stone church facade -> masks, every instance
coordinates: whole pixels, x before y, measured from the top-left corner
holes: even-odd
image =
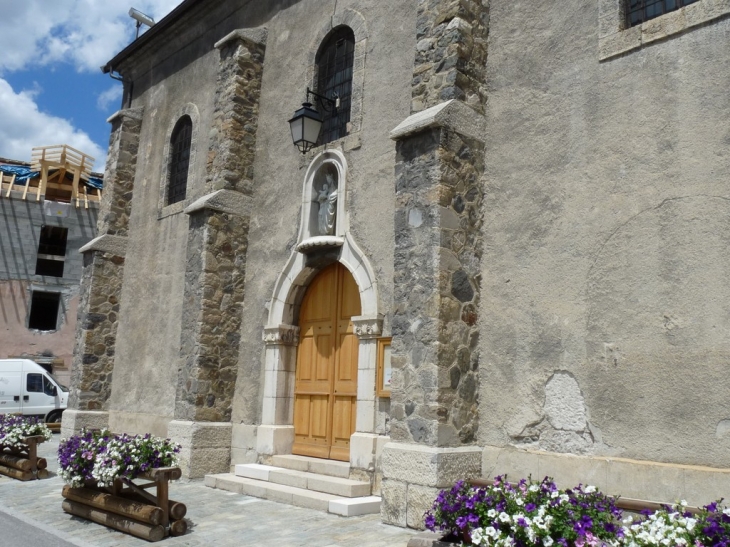
[[[62,419],[65,434],[87,425],[168,436],[183,444],[182,467],[191,479],[291,453],[349,462],[350,476],[369,481],[387,523],[418,528],[438,489],[465,477],[552,475],[561,483],[592,483],[626,497],[702,504],[730,490],[730,250],[730,93],[730,2],[702,0],[642,21],[624,0],[511,1],[507,0],[289,0],[274,2],[187,0],[108,63],[104,70],[124,80],[123,108],[110,119],[112,131],[97,238],[86,247],[70,407]],[[321,94],[327,48],[347,48],[345,67],[332,69],[347,81],[329,136],[303,155],[293,146],[287,122],[310,89]],[[392,369],[389,393],[379,371],[389,339]]]

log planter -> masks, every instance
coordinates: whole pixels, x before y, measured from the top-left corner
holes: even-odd
[[[37,446],[46,440],[42,435],[24,437],[22,446],[4,447],[0,445],[0,474],[24,481],[47,478],[48,477],[47,462],[46,458],[38,458],[37,453]]]
[[[62,494],[65,499],[62,503],[63,510],[72,515],[86,519],[152,542],[159,541],[169,536],[185,535],[188,526],[184,519],[187,509],[185,504],[169,499],[169,481],[179,479],[182,471],[176,467],[152,469],[133,480],[125,478],[116,480],[112,487],[102,488],[92,484],[79,488],[64,486]]]

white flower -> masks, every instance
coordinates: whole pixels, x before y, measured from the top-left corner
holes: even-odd
[[[585,487],[584,492],[587,493],[592,493],[596,492],[596,487],[592,485],[589,485]]]

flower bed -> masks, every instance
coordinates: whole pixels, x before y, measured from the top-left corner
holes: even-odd
[[[431,530],[438,529],[451,534],[451,538],[459,544],[507,547],[642,547],[649,546],[730,547],[730,509],[722,507],[719,502],[707,506],[694,515],[687,511],[686,504],[673,507],[665,507],[655,512],[645,512],[638,520],[630,516],[622,522],[622,511],[616,507],[616,500],[599,492],[593,487],[580,485],[572,489],[560,490],[550,478],[537,482],[523,479],[516,485],[507,484],[505,477],[497,477],[491,487],[472,487],[460,480],[452,489],[440,492],[431,509],[425,514],[425,526]]]
[[[36,418],[30,418],[19,415],[14,415],[0,414],[0,448],[23,448],[25,445],[25,439],[29,437],[40,436],[46,441],[51,439],[52,433],[48,427]]]
[[[58,449],[60,475],[67,484],[62,491],[62,507],[65,512],[130,534],[151,541],[158,541],[170,535],[184,535],[187,530],[187,523],[184,519],[187,509],[184,504],[169,499],[169,481],[179,479],[182,471],[177,467],[177,455],[181,447],[167,439],[161,439],[150,435],[136,436],[111,434],[108,430],[82,430],[79,434],[61,442]],[[151,481],[145,484],[133,483],[136,478]]]
[[[111,486],[115,479],[124,478],[132,479],[154,468],[169,467],[176,467],[180,446],[167,439],[158,438],[148,434],[132,436],[125,434],[117,435],[105,430],[83,430],[79,434],[61,441],[58,451],[59,471],[60,475],[66,483],[74,487],[81,487],[89,481],[95,481],[101,487]]]
[[[24,481],[48,477],[47,462],[44,458],[37,458],[37,445],[51,438],[52,434],[46,425],[34,418],[29,418],[18,415],[0,415],[0,474]]]

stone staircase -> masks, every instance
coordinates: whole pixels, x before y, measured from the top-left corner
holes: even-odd
[[[371,487],[370,482],[349,479],[350,469],[349,463],[294,455],[272,455],[272,465],[252,464],[236,464],[234,473],[207,475],[204,482],[207,486],[283,503],[324,511],[343,516],[356,516],[380,512],[380,497],[370,495]]]

